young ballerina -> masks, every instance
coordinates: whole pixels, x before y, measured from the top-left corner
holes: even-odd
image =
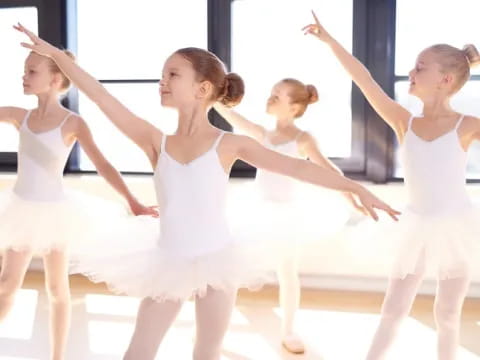
[[[53,59],[78,88],[94,101],[116,126],[146,153],[154,170],[154,181],[160,208],[161,233],[154,249],[116,257],[92,259],[79,266],[97,281],[104,281],[115,290],[143,298],[138,313],[134,333],[124,359],[153,359],[160,343],[177,315],[184,301],[191,297],[195,298],[197,331],[193,359],[219,360],[222,341],[228,326],[238,287],[257,285],[263,278],[260,254],[256,255],[253,244],[235,240],[229,232],[225,210],[225,204],[230,168],[235,160],[241,159],[257,167],[291,176],[315,184],[355,194],[365,209],[376,219],[375,207],[384,210],[395,219],[398,213],[358,184],[338,174],[307,161],[291,158],[266,149],[249,137],[227,134],[209,124],[207,113],[216,100],[228,105],[239,103],[243,95],[243,82],[237,74],[226,73],[223,63],[213,54],[203,49],[187,48],[178,50],[169,57],[164,65],[159,89],[162,105],[176,109],[179,114],[176,134],[168,137],[156,127],[133,114],[115,98],[96,80],[68,58],[65,54],[20,26],[18,29],[26,33],[33,43],[22,45]]]
[[[305,347],[300,337],[294,331],[295,315],[300,303],[301,290],[298,273],[298,243],[306,239],[298,239],[304,232],[298,230],[294,220],[300,220],[304,223],[310,209],[298,209],[302,204],[296,191],[298,185],[295,180],[260,169],[257,172],[256,181],[262,194],[263,202],[275,209],[276,230],[286,239],[286,244],[277,244],[282,251],[277,272],[279,283],[279,301],[283,312],[282,327],[282,344],[290,352],[300,354],[305,352]],[[322,154],[313,136],[297,127],[295,123],[305,112],[308,106],[318,100],[318,94],[316,88],[312,85],[306,85],[296,79],[286,78],[274,85],[267,103],[266,112],[276,118],[276,125],[275,130],[269,131],[264,127],[251,121],[232,109],[217,102],[214,106],[215,110],[227,121],[236,128],[254,138],[266,147],[270,149],[289,156],[300,158],[307,158],[321,167],[343,174],[329,159]],[[325,220],[324,224],[319,224],[317,220],[311,219],[309,229],[313,226],[319,227],[306,237],[317,239],[321,237],[320,231],[326,227],[339,229],[347,220],[346,208],[336,201],[330,210],[330,218]],[[344,193],[357,209],[364,210],[350,193]],[[281,220],[276,219],[279,210],[282,214]],[[303,206],[307,203],[308,199],[303,199]],[[263,211],[271,213],[268,208]]]
[[[130,192],[119,174],[103,156],[95,144],[88,127],[82,118],[61,106],[59,98],[69,88],[70,82],[52,60],[32,52],[26,59],[23,79],[24,93],[38,97],[38,107],[32,110],[13,107],[0,107],[0,121],[11,123],[18,129],[20,138],[18,153],[18,175],[12,191],[4,191],[0,196],[0,248],[3,252],[0,279],[0,321],[4,318],[12,307],[15,295],[21,286],[32,256],[39,255],[43,257],[47,290],[50,303],[51,359],[57,360],[64,359],[70,321],[70,298],[68,276],[68,266],[69,252],[71,248],[86,240],[90,208],[88,203],[84,206],[77,196],[66,192],[63,185],[63,170],[74,142],[78,140],[100,173],[116,191],[126,199],[134,215],[144,214],[155,215],[156,211],[140,204]],[[66,52],[64,56],[72,56]]]
[[[409,313],[425,271],[435,271],[438,276],[438,283],[434,312],[438,335],[438,360],[455,360],[459,341],[459,331],[461,311],[470,281],[470,268],[477,249],[480,233],[478,225],[479,213],[472,205],[466,191],[465,178],[467,151],[472,141],[480,139],[480,119],[455,112],[450,106],[450,97],[460,90],[470,77],[470,68],[480,62],[479,53],[473,45],[468,45],[461,50],[446,44],[433,45],[422,51],[417,58],[415,68],[409,72],[410,84],[409,93],[421,99],[424,105],[422,117],[414,117],[403,107],[387,96],[363,65],[343,48],[322,26],[313,13],[315,23],[304,27],[305,32],[314,36],[326,43],[377,112],[393,129],[399,142],[405,174],[405,184],[409,194],[407,210],[389,237],[393,237],[398,248],[391,277],[382,308],[381,320],[366,358],[370,360],[384,359],[402,321]]]

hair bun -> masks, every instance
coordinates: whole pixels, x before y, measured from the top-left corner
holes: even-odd
[[[244,85],[243,79],[239,75],[235,73],[228,73],[225,77],[224,84],[223,88],[221,92],[218,100],[224,105],[231,107],[238,105],[241,101],[244,95],[245,90]]]
[[[480,54],[476,47],[472,44],[468,44],[464,46],[462,50],[466,57],[470,65],[470,69],[480,64]]]
[[[309,95],[309,100],[308,104],[312,104],[318,101],[319,99],[318,92],[315,86],[308,84],[310,85],[306,85],[306,89]]]

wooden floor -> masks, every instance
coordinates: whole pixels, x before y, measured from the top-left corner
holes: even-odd
[[[298,315],[298,331],[307,342],[307,352],[303,355],[291,355],[282,350],[279,341],[280,318],[276,300],[278,291],[272,286],[257,293],[240,292],[238,304],[233,316],[230,330],[225,339],[222,359],[236,360],[305,359],[354,360],[363,358],[379,318],[378,312],[384,295],[373,293],[304,290],[301,309]],[[72,277],[73,313],[71,333],[67,360],[109,360],[120,359],[132,333],[138,299],[110,295],[103,286],[93,285],[82,277]],[[17,297],[14,308],[6,320],[0,326],[0,360],[48,360],[48,306],[41,273],[28,273],[23,289]],[[432,312],[432,297],[418,297],[411,316],[405,323],[388,360],[422,360],[435,359],[435,333]],[[157,358],[173,360],[190,359],[193,340],[194,312],[192,303],[188,301],[160,348]],[[461,333],[462,341],[458,360],[480,360],[480,299],[467,299],[464,308]]]

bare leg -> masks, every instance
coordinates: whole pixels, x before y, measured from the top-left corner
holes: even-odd
[[[183,304],[183,301],[171,301],[157,302],[150,298],[145,298],[141,302],[137,316],[135,329],[128,349],[124,356],[124,360],[152,360],[155,358],[158,348],[166,333],[179,313]]]
[[[236,289],[226,292],[209,288],[207,294],[203,297],[196,299],[196,315],[197,327],[196,340],[193,357],[194,360],[218,360],[220,356],[223,339],[229,325],[232,312],[235,304],[237,293]]]
[[[32,257],[32,251],[22,251],[6,250],[3,255],[1,272],[0,275],[0,321],[4,319],[12,307],[15,295],[22,285],[27,269]]]

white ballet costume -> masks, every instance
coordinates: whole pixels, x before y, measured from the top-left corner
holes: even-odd
[[[84,273],[95,282],[105,282],[113,292],[144,298],[148,297],[158,301],[182,301],[192,297],[205,295],[208,288],[228,291],[242,287],[257,289],[270,278],[264,263],[267,255],[260,244],[250,241],[240,240],[232,236],[227,220],[226,200],[229,177],[222,167],[217,152],[217,147],[224,135],[223,131],[209,150],[186,164],[181,163],[170,156],[166,150],[167,136],[163,137],[159,156],[153,178],[160,212],[157,231],[148,233],[144,231],[137,232],[133,227],[130,231],[133,242],[148,244],[153,242],[152,246],[134,251],[128,251],[128,247],[123,249],[113,249],[111,255],[106,257],[91,255],[80,260],[74,270]]]
[[[28,111],[19,129],[18,174],[13,189],[7,190],[0,194],[0,250],[31,251],[37,255],[42,255],[54,250],[78,252],[84,251],[92,237],[94,231],[94,224],[100,226],[100,220],[92,214],[94,208],[97,216],[102,214],[102,210],[98,208],[99,199],[95,205],[90,197],[79,193],[65,190],[63,182],[63,171],[73,145],[65,145],[62,135],[61,128],[73,113],[68,113],[62,122],[55,128],[44,132],[36,133],[30,130],[28,123],[31,111]]]
[[[325,239],[341,230],[345,225],[349,217],[349,206],[341,194],[335,191],[304,183],[292,178],[267,171],[262,169],[258,169],[255,181],[261,205],[257,217],[260,224],[259,229],[264,232],[263,236],[270,237],[274,236],[285,244],[300,244]],[[298,138],[304,133],[300,132],[295,139],[281,144],[272,144],[266,135],[264,140],[263,145],[269,149],[294,158],[302,158],[297,145]],[[275,234],[271,230],[275,228]]]
[[[480,212],[472,203],[466,191],[466,174],[467,154],[461,146],[457,130],[463,119],[462,115],[453,129],[431,141],[425,140],[416,135],[412,128],[413,116],[409,121],[403,142],[400,146],[401,157],[405,173],[404,179],[408,195],[407,207],[403,212],[400,219],[386,236],[391,237],[394,244],[394,262],[391,277],[404,279],[408,274],[421,274],[425,272],[437,274],[440,280],[468,277],[475,254],[479,255],[480,231]]]

